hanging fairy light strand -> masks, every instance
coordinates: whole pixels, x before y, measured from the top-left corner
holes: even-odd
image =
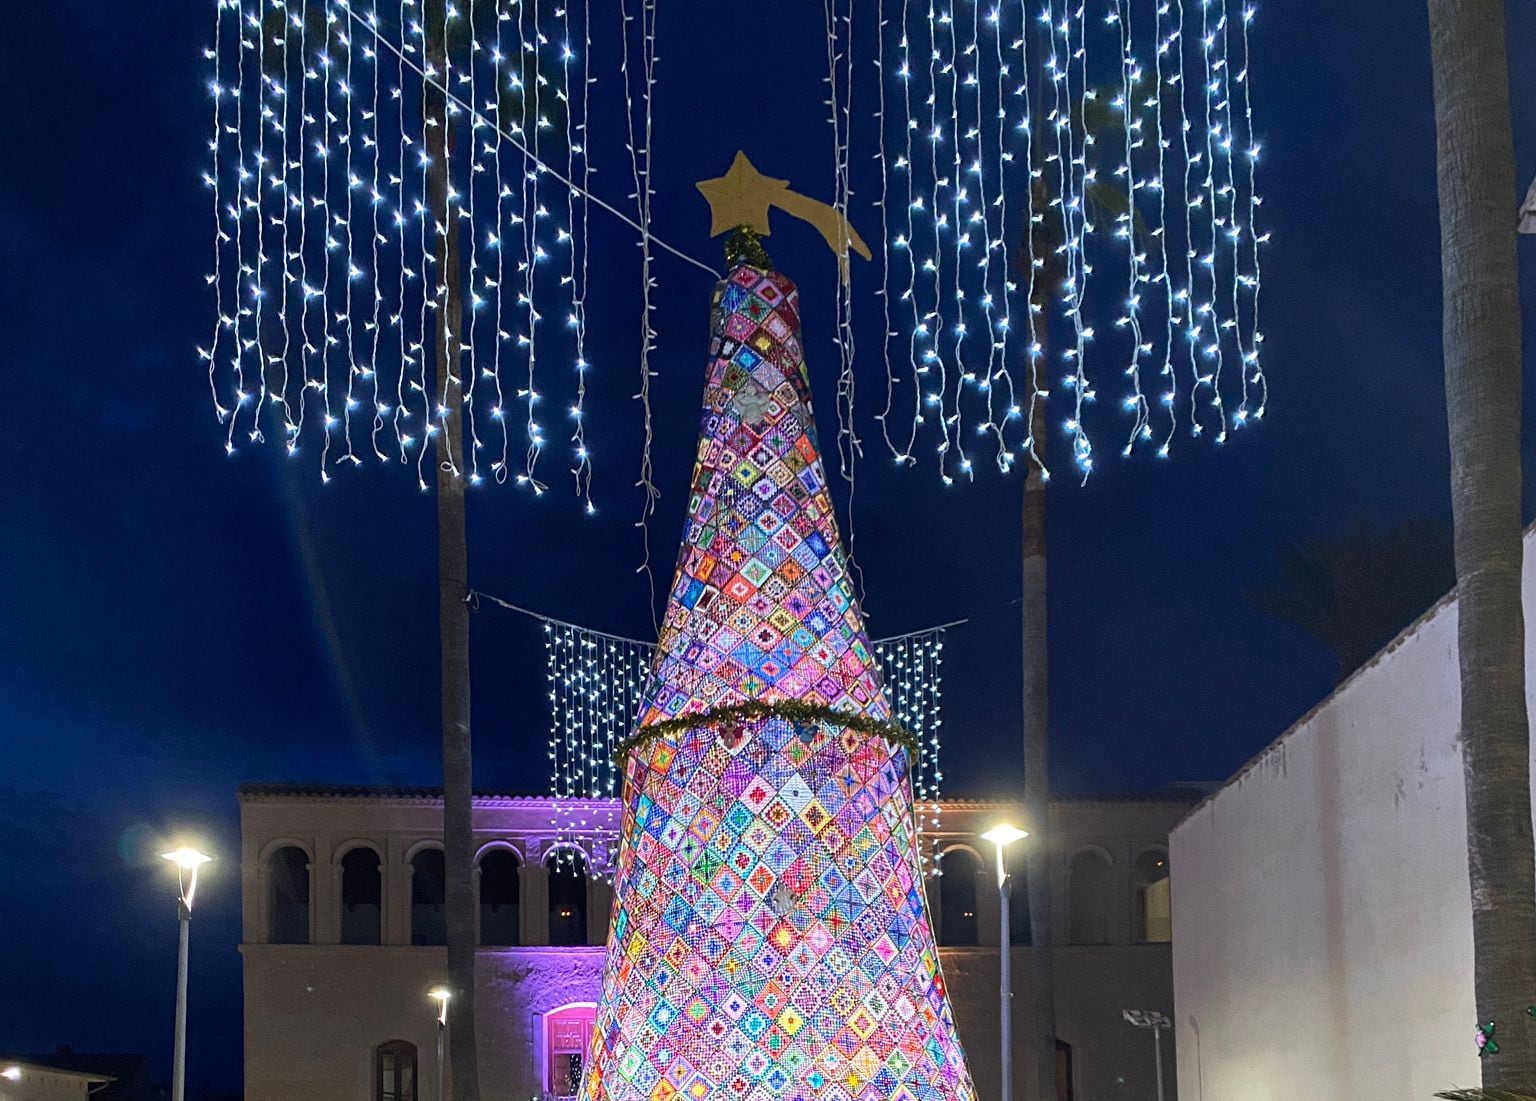
[[[495,0],[448,0],[429,16],[421,0],[216,0],[208,61],[212,124],[203,176],[214,206],[213,255],[208,277],[216,320],[209,345],[199,349],[228,452],[247,442],[280,441],[290,456],[308,458],[327,482],[339,466],[394,460],[414,465],[426,490],[433,438],[456,416],[464,419],[465,454],[444,459],[474,485],[490,478],[544,491],[539,461],[548,446],[541,408],[545,386],[572,393],[572,469],[577,497],[592,512],[592,443],[584,416],[587,376],[586,312],[591,211],[599,208],[639,233],[648,258],[660,249],[715,275],[714,268],[653,237],[649,227],[649,121],[644,146],[647,179],[636,218],[591,194],[589,158],[591,7]],[[654,4],[646,3],[644,77],[626,97],[648,120],[655,87]],[[509,466],[508,400],[516,390],[528,449],[517,470]],[[460,272],[439,271],[443,238],[457,239]],[[464,315],[448,318],[451,278],[464,280]],[[562,358],[573,367],[568,379],[551,374]],[[567,324],[540,325],[547,312]],[[442,181],[436,210],[428,195]],[[449,407],[455,385],[463,401]]]
[[[549,788],[554,800],[551,823],[558,844],[571,846],[591,832],[592,802],[616,798],[623,776],[615,750],[633,731],[655,651],[655,642],[606,633],[544,615],[478,590],[469,594],[472,603],[487,602],[540,622],[545,646],[547,695],[550,712],[547,752],[550,771]],[[911,780],[920,829],[936,837],[940,828],[939,804],[944,776],[940,762],[943,695],[943,655],[947,631],[964,620],[872,642],[893,719],[914,735],[918,748],[910,760]],[[924,853],[925,867],[937,868]]]
[[[617,799],[622,778],[615,755],[618,744],[631,733],[654,646],[551,621],[543,623],[550,718],[548,745],[553,829],[559,852],[576,852],[578,838],[589,836],[594,826],[613,824],[593,822],[592,801]]]
[[[943,481],[972,477],[977,438],[1005,473],[1023,453],[1044,470],[1045,441],[1032,438],[1029,406],[1053,396],[1081,478],[1095,468],[1095,436],[1120,415],[1124,453],[1167,457],[1178,439],[1208,435],[1217,442],[1262,416],[1268,399],[1259,319],[1262,231],[1251,81],[1253,5],[1224,0],[928,0],[891,11],[874,61],[885,88],[874,113],[883,223],[892,240],[881,289],[891,316],[885,339],[907,356],[887,356],[887,402],[879,418],[887,446],[898,464],[911,465],[919,436],[931,445]],[[907,444],[892,421],[905,393],[918,403]],[[1099,391],[1113,388],[1113,400],[1098,405]],[[905,200],[899,220],[887,205]]]

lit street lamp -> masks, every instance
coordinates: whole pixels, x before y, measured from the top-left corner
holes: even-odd
[[[184,1093],[189,937],[191,912],[197,885],[199,868],[213,858],[192,848],[184,846],[161,856],[176,866],[178,875],[179,929],[178,968],[173,1066],[172,1101],[183,1101]]]
[[[1007,846],[1029,835],[1026,831],[1005,823],[996,826],[981,835],[983,839],[992,842],[996,848],[996,868],[1000,906],[1000,977],[1002,1101],[1011,1101],[1012,1085],[1011,973],[1010,910],[1011,881],[1005,866],[1005,851]]]
[[[429,991],[427,995],[437,1003],[436,1086],[435,1101],[444,1101],[444,1075],[445,1037],[448,1015],[448,1005],[452,995],[446,987],[438,986]]]
[[[1150,1029],[1154,1035],[1157,1095],[1158,1101],[1164,1100],[1163,1068],[1161,1050],[1161,1038],[1163,1031],[1171,1027],[1171,1020],[1160,1012],[1153,1010],[1141,1010],[1124,1009],[1121,1013],[1127,1022],[1138,1028]]]

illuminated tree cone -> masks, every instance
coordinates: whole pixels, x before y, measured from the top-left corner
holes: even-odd
[[[585,1101],[714,1101],[721,1098],[850,1101],[972,1101],[974,1093],[948,1003],[921,882],[905,737],[893,724],[847,571],[817,446],[800,341],[797,291],[784,276],[739,263],[717,289],[711,356],[698,456],[679,565],[639,725],[627,749],[624,817],[602,997],[581,1093]]]

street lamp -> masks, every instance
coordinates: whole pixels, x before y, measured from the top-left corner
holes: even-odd
[[[1005,866],[1005,851],[1007,846],[1028,836],[1028,832],[1003,822],[983,833],[981,838],[993,843],[996,848],[996,868],[1000,905],[1000,980],[1002,1101],[1011,1101],[1012,1088],[1011,969],[1010,901],[1011,885]]]
[[[436,1086],[436,1095],[434,1101],[444,1101],[444,1074],[445,1038],[448,1016],[448,1006],[453,994],[445,987],[439,986],[428,991],[428,996],[437,1003]]]
[[[179,926],[178,968],[173,1067],[172,1101],[184,1101],[184,1092],[189,933],[191,912],[200,868],[213,858],[192,848],[185,846],[160,855],[176,866],[178,878]]]
[[[11,1081],[19,1081],[22,1076],[22,1068],[18,1065],[12,1065],[0,1070],[0,1078],[4,1078]]]
[[[1158,1101],[1164,1100],[1163,1070],[1161,1048],[1161,1038],[1163,1031],[1171,1027],[1171,1020],[1159,1011],[1123,1009],[1122,1014],[1126,1021],[1136,1027],[1150,1029],[1154,1037],[1157,1095]]]

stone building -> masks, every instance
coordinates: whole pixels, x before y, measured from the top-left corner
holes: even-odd
[[[436,1017],[428,992],[445,975],[440,796],[436,790],[252,784],[241,789],[245,1077],[247,1101],[436,1101]],[[619,807],[615,801],[563,801],[486,793],[475,798],[481,948],[477,973],[483,1094],[492,1099],[569,1096],[590,1034],[612,898],[602,875],[616,847]],[[1172,1011],[1167,835],[1190,803],[1187,798],[1059,801],[1051,809],[1055,960],[1063,1099],[1098,1101],[1153,1097],[1153,1038],[1123,1022],[1122,1008]],[[1001,819],[1022,822],[1018,809],[995,803],[945,801],[936,815],[925,809],[925,839],[944,874],[928,879],[929,900],[956,1019],[980,1096],[998,1093],[998,947],[1000,920],[993,854],[978,835]],[[1022,846],[1015,846],[1013,928],[1015,1096],[1027,1097],[1030,932],[1023,897]]]
[[[1480,1084],[1473,978],[1472,921],[1466,849],[1466,806],[1460,740],[1457,604],[1453,593],[1438,603],[1188,816],[1172,833],[1176,1026],[1180,1089],[1189,1098],[1285,1101],[1303,1097],[1426,1098],[1441,1090]],[[1536,622],[1536,535],[1525,533],[1523,597],[1527,623]],[[1536,632],[1526,631],[1528,706],[1536,703]]]

